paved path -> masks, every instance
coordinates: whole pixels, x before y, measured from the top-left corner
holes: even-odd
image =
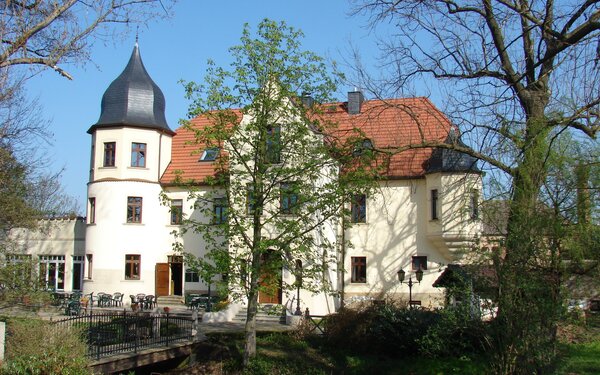
[[[244,331],[245,323],[241,322],[225,322],[207,323],[200,321],[199,326],[199,331],[204,334],[219,333],[240,333]],[[64,309],[52,308],[41,309],[36,312],[23,310],[16,308],[10,311],[9,315],[21,316],[25,315],[30,316],[36,316],[43,319],[56,321],[67,317],[64,313]],[[258,332],[283,332],[293,329],[293,326],[283,324],[276,322],[257,322],[256,326]],[[169,305],[170,314],[175,315],[192,316],[193,311],[189,309],[184,305]],[[107,312],[111,311],[116,312],[131,311],[128,307],[121,308],[111,307],[93,307],[91,311],[98,312]],[[154,310],[163,311],[164,306],[160,306]],[[202,313],[200,310],[199,316],[201,319]]]

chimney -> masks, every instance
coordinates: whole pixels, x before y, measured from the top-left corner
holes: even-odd
[[[308,108],[312,107],[312,106],[314,103],[314,98],[313,98],[311,93],[309,92],[303,92],[301,96],[301,101],[304,106]]]
[[[361,91],[360,91],[356,89],[354,91],[348,92],[348,106],[347,104],[348,113],[352,115],[361,113],[361,107],[364,100],[364,97]]]

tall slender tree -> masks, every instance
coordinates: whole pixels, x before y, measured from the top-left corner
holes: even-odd
[[[298,264],[302,264],[302,288],[327,293],[335,284],[339,219],[346,211],[343,199],[359,191],[366,194],[372,187],[378,168],[369,149],[357,154],[356,147],[361,133],[352,131],[340,135],[332,123],[323,120],[321,104],[330,101],[337,79],[329,73],[323,60],[314,54],[301,49],[301,32],[284,24],[264,19],[258,26],[254,35],[247,24],[244,28],[240,45],[231,48],[231,69],[220,68],[209,62],[205,85],[186,84],[188,96],[194,99],[189,115],[197,118],[188,124],[189,130],[194,131],[201,152],[216,152],[215,174],[202,183],[209,184],[194,195],[199,219],[187,221],[206,241],[206,257],[195,261],[195,266],[226,275],[231,297],[247,301],[247,314],[244,364],[248,365],[256,353],[256,319],[259,293],[274,294],[279,287],[289,291],[295,284],[281,279],[282,269],[294,270],[299,281]],[[300,93],[311,93],[310,102],[307,96],[301,97]],[[225,201],[226,216],[222,209]]]

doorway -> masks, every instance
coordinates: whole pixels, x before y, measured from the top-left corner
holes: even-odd
[[[168,263],[157,263],[155,266],[155,294],[157,297],[164,296],[168,296],[170,293],[170,280],[169,278],[170,272]]]
[[[168,256],[169,262],[171,278],[170,279],[171,283],[170,288],[170,295],[183,296],[183,256]]]
[[[282,268],[280,256],[274,251],[270,251],[261,256],[261,265],[262,273],[259,281],[260,285],[258,302],[266,304],[282,304],[282,285],[281,268]]]

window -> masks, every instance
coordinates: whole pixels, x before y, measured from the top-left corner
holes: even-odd
[[[146,143],[137,143],[133,142],[131,150],[131,167],[146,167]]]
[[[203,151],[199,160],[200,161],[212,161],[216,160],[217,157],[219,152],[219,148],[214,147],[216,148],[209,148]]]
[[[84,256],[72,256],[73,263],[72,278],[72,290],[76,290],[78,291],[82,290],[82,286],[84,266]]]
[[[281,162],[281,129],[279,125],[272,125],[267,128],[266,149],[266,162],[270,164],[277,164]]]
[[[298,202],[297,185],[292,183],[286,183],[280,185],[280,213],[290,215],[297,213]]]
[[[351,257],[351,283],[366,283],[366,257]]]
[[[470,218],[473,220],[477,220],[479,217],[479,191],[476,189],[472,189],[470,193],[469,202],[469,206]]]
[[[65,256],[53,255],[40,255],[39,258],[40,263],[39,265],[40,273],[39,271],[40,278],[47,288],[51,290],[64,290],[65,284]]]
[[[439,199],[438,195],[438,191],[437,189],[433,189],[432,191],[431,189],[431,220],[437,220],[438,218],[438,199]]]
[[[170,223],[173,225],[178,225],[182,224],[183,214],[183,200],[179,199],[174,199],[176,200],[171,200],[171,216]]]
[[[419,270],[419,269],[423,270],[427,270],[427,256],[413,256],[412,259],[412,270],[415,271]]]
[[[93,262],[93,254],[86,254],[87,266],[87,270],[86,268],[87,273],[86,278],[91,280],[92,278],[92,272],[93,266],[92,268]]]
[[[127,223],[141,223],[142,219],[142,197],[127,197]]]
[[[113,167],[115,166],[116,144],[115,142],[105,142],[104,145],[104,151],[103,166],[106,167]]]
[[[88,222],[89,224],[93,224],[95,223],[96,203],[95,197],[91,197],[93,198],[89,198],[89,203]]]
[[[352,197],[351,206],[351,223],[366,223],[366,194],[357,194]]]
[[[214,217],[213,219],[215,224],[222,224],[227,222],[227,199],[223,197],[219,198],[215,198],[213,202],[213,213]]]
[[[185,282],[199,282],[199,277],[198,273],[191,270],[186,270],[185,275]]]
[[[353,156],[357,157],[365,155],[370,155],[368,154],[372,151],[374,147],[372,141],[366,138],[362,140],[357,142],[356,141],[353,152]]]
[[[255,194],[252,188],[248,186],[247,191],[247,214],[249,215],[253,215],[255,211],[257,203]],[[259,216],[263,213],[259,212]]]
[[[141,255],[127,254],[125,257],[125,280],[140,280],[140,261]]]

